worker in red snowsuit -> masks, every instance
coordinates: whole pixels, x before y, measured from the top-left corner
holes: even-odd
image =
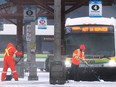
[[[1,81],[5,81],[8,68],[10,68],[12,72],[13,78],[16,80],[14,81],[18,81],[18,74],[16,70],[15,63],[15,59],[13,58],[14,54],[17,56],[21,56],[24,54],[22,52],[18,52],[12,43],[8,43],[8,44],[5,50],[4,57],[3,70],[1,76]]]
[[[73,79],[76,81],[79,80],[78,67],[79,69],[80,61],[82,61],[86,64],[88,64],[85,60],[84,50],[86,49],[85,45],[83,44],[81,44],[79,49],[77,49],[73,51],[72,60],[71,70]]]

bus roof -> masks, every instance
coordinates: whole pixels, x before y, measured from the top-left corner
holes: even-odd
[[[105,25],[114,25],[115,24],[114,20],[115,20],[112,16],[112,18],[98,17],[95,18],[91,17],[81,17],[77,18],[68,18],[67,17],[65,26],[76,25],[86,25],[90,24],[93,25],[91,24]]]

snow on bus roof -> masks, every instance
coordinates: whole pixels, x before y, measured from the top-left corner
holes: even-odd
[[[89,17],[81,17],[77,18],[68,18],[67,17],[65,26],[72,25],[82,25],[93,24],[106,25],[114,25],[115,21],[114,23],[114,19],[112,16],[112,18],[98,17],[100,18],[96,17],[97,18]]]

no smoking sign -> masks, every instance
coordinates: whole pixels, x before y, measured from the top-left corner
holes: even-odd
[[[45,20],[40,20],[40,22],[39,20],[40,24],[45,24]]]
[[[42,17],[38,17],[38,29],[47,29],[47,17],[41,16]]]

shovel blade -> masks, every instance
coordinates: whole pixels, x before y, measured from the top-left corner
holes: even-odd
[[[5,81],[11,81],[12,77],[12,75],[7,75]]]

